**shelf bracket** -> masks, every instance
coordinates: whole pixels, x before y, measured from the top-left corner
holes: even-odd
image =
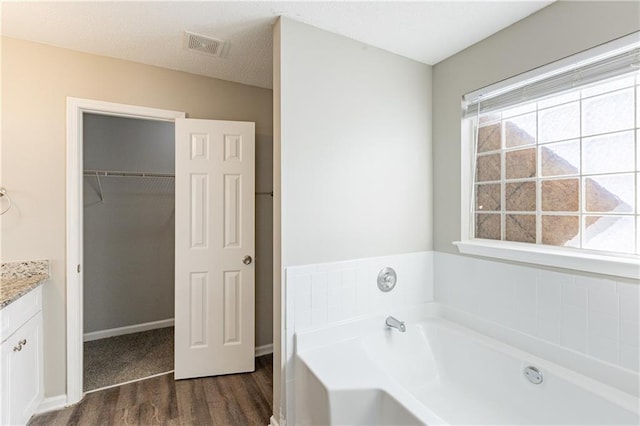
[[[103,202],[104,202],[102,186],[101,187],[101,183],[98,172],[96,170],[95,174],[97,181],[98,184],[100,201]]]

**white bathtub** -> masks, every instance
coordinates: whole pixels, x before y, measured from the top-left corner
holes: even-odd
[[[373,425],[456,424],[532,424],[611,425],[640,423],[640,401],[637,396],[572,371],[439,317],[432,314],[407,320],[400,315],[395,315],[407,323],[407,333],[384,328],[384,316],[336,327],[296,335],[295,424]],[[543,382],[535,385],[526,379],[522,371],[528,366],[536,366],[543,374]]]

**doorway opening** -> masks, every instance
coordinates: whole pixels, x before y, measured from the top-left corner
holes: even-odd
[[[253,371],[255,367],[255,221],[255,123],[184,118],[184,113],[72,98],[68,98],[67,173],[67,404],[74,404],[83,398],[83,361],[85,281],[85,225],[84,178],[95,178],[95,185],[86,187],[96,203],[106,204],[109,200],[104,181],[111,178],[149,177],[135,165],[134,171],[84,169],[84,115],[113,116],[141,120],[167,121],[175,124],[175,206],[174,310],[175,324],[174,379],[185,379]],[[106,214],[91,222],[102,225],[120,214]],[[117,256],[123,256],[127,249],[110,249]],[[118,278],[130,280],[131,270]],[[119,297],[129,297],[126,286]],[[151,298],[152,289],[146,291],[147,299]],[[110,156],[102,152],[99,158]],[[167,178],[171,176],[152,176],[156,178]],[[130,231],[125,240],[136,232]],[[147,173],[167,174],[163,171]]]
[[[159,176],[172,174],[165,162],[162,170],[143,153],[133,154],[125,149],[114,149],[114,141],[89,145],[85,140],[85,127],[101,129],[102,137],[106,140],[117,132],[105,124],[108,120],[130,120],[138,124],[160,124],[169,126],[173,132],[174,120],[185,117],[185,113],[76,98],[67,98],[67,341],[67,404],[77,403],[83,397],[84,341],[97,341],[101,337],[114,337],[112,333],[142,331],[171,323],[148,321],[135,324],[133,329],[123,323],[123,316],[130,323],[140,312],[108,312],[114,309],[99,291],[108,284],[139,272],[122,262],[118,268],[108,259],[124,260],[125,253],[131,253],[141,247],[130,243],[128,247],[117,244],[117,240],[126,240],[125,236],[114,235],[112,225],[120,220],[139,215],[135,202],[119,210],[144,190],[155,194],[164,193],[163,208],[147,198],[144,211],[148,218],[142,224],[159,223],[159,216],[164,217],[167,233],[174,235],[173,216],[167,214],[173,203],[166,199],[173,198],[171,176]],[[157,305],[156,289],[142,289],[147,297],[138,297],[139,307]],[[115,298],[133,298],[126,290],[133,278],[150,283],[154,278],[142,279],[138,276],[126,278],[126,285],[118,287]],[[136,233],[129,230],[130,241],[136,241],[151,233],[143,230]],[[118,269],[112,279],[96,275],[110,268]],[[148,176],[138,176],[144,172],[137,167],[145,167],[147,163],[152,166]],[[149,270],[155,262],[147,259],[147,264],[137,265]],[[89,301],[95,294],[100,296],[94,305]],[[107,309],[97,310],[97,304],[101,304]],[[163,252],[173,254],[165,245]],[[157,246],[146,250],[159,251]],[[175,152],[173,142],[169,151]],[[126,145],[121,139],[117,144]],[[97,330],[105,325],[110,328]],[[139,216],[134,222],[142,222]],[[85,271],[93,275],[85,277]],[[85,233],[88,224],[92,227]],[[123,167],[117,166],[119,160]]]
[[[83,119],[83,391],[87,392],[171,372],[174,367],[174,325],[175,175],[175,126],[172,122],[90,113],[84,113]]]

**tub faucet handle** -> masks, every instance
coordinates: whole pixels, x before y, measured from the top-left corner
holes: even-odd
[[[406,327],[404,322],[399,320],[392,316],[388,316],[386,319],[385,323],[387,327],[391,328],[395,328],[399,330],[400,332],[404,332],[406,331]]]

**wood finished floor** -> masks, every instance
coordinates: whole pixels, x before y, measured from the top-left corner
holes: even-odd
[[[80,403],[67,408],[33,417],[28,424],[32,426],[47,425],[219,425],[268,425],[272,410],[272,354],[256,358],[256,372],[249,373],[175,381],[172,373],[137,382],[87,394]]]

